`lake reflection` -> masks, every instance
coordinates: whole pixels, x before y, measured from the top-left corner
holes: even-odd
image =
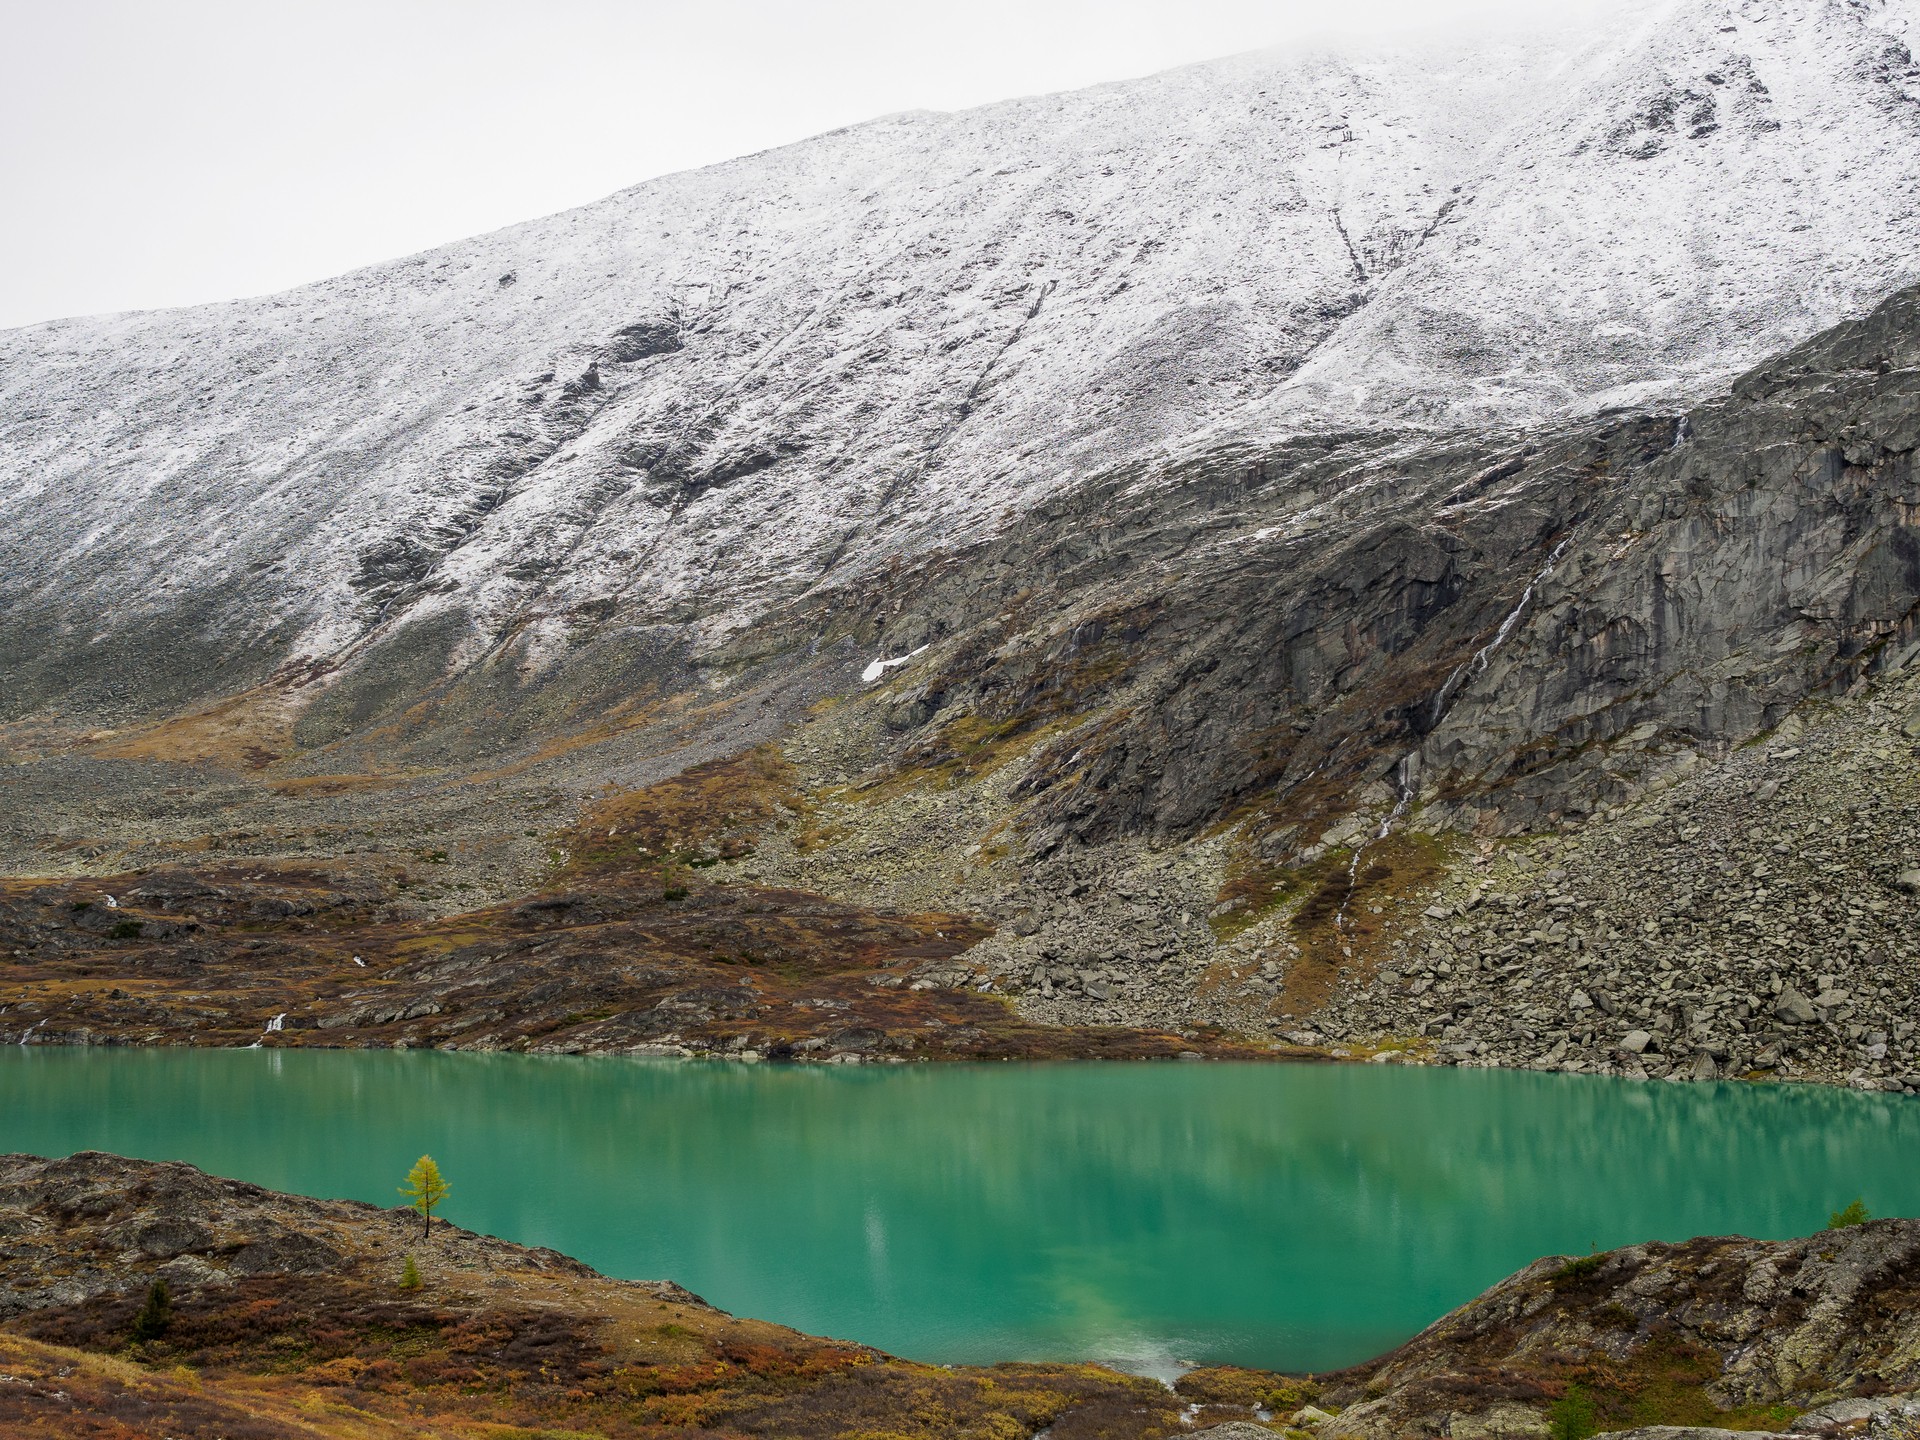
[[[430,1150],[455,1186],[444,1213],[458,1224],[571,1253],[614,1275],[674,1278],[723,1308],[936,1361],[1098,1357],[1150,1371],[1205,1360],[1322,1371],[1379,1353],[1538,1255],[1706,1233],[1804,1235],[1856,1194],[1877,1214],[1920,1214],[1920,1105],[1909,1099],[1800,1086],[1678,1085],[1515,1073],[1360,1066],[1097,1064],[828,1068],[374,1052],[5,1049],[0,1056],[0,1149],[57,1155],[92,1148],[193,1163],[275,1188],[389,1204],[412,1159]]]

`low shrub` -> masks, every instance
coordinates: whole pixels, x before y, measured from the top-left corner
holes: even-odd
[[[1221,1366],[1200,1368],[1187,1372],[1175,1382],[1174,1389],[1183,1398],[1203,1404],[1259,1407],[1276,1414],[1291,1413],[1319,1397],[1319,1387],[1308,1379],[1289,1378],[1270,1372]]]
[[[1830,1213],[1826,1229],[1832,1230],[1851,1227],[1866,1223],[1871,1217],[1861,1198],[1857,1197],[1841,1210]]]
[[[1549,1412],[1549,1432],[1553,1440],[1586,1440],[1598,1432],[1598,1419],[1592,1399],[1583,1387],[1577,1384],[1569,1386],[1565,1395],[1551,1406]]]
[[[155,1280],[149,1288],[144,1305],[134,1318],[130,1334],[136,1343],[146,1343],[160,1338],[168,1330],[172,1321],[171,1298],[164,1280]]]
[[[1576,1285],[1597,1273],[1605,1262],[1605,1256],[1601,1254],[1593,1254],[1569,1260],[1550,1276],[1550,1283],[1557,1290]]]

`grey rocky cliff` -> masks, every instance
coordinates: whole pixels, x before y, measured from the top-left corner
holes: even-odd
[[[902,672],[890,724],[915,728],[942,708],[1022,724],[1104,705],[1127,712],[1118,724],[1072,729],[1022,791],[1036,811],[1082,842],[1133,832],[1187,833],[1243,801],[1310,818],[1376,780],[1393,785],[1407,756],[1428,823],[1501,833],[1638,794],[1636,753],[1679,740],[1716,754],[1782,720],[1795,705],[1911,657],[1920,560],[1911,459],[1920,428],[1920,300],[1909,292],[1740,382],[1730,397],[1680,416],[1640,416],[1566,431],[1438,444],[1385,435],[1210,460],[1166,496],[1110,481],[1052,506],[987,550],[893,583],[894,614],[871,626],[869,647],[897,655],[951,634],[934,656]],[[1306,850],[1318,835],[1298,831],[1266,847]]]

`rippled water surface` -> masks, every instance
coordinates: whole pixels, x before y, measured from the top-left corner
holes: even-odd
[[[389,1203],[413,1158],[431,1151],[455,1186],[444,1213],[461,1225],[568,1252],[618,1276],[674,1278],[724,1308],[934,1361],[1094,1357],[1159,1371],[1179,1361],[1222,1361],[1320,1371],[1374,1355],[1536,1256],[1705,1233],[1803,1235],[1857,1194],[1878,1214],[1920,1213],[1920,1102],[1809,1087],[1650,1084],[1565,1076],[1368,1066],[1101,1064],[823,1068],[377,1052],[4,1049],[0,1051],[0,1149],[58,1155],[90,1148],[189,1162],[279,1189]]]

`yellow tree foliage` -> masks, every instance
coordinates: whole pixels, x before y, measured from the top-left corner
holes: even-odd
[[[428,1155],[422,1155],[409,1172],[406,1185],[400,1187],[400,1192],[410,1206],[422,1215],[424,1223],[423,1235],[430,1234],[433,1209],[443,1200],[450,1190],[450,1186],[444,1179],[435,1161]]]

